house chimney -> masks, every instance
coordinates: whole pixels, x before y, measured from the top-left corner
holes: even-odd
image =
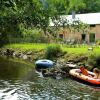
[[[75,11],[72,11],[72,19],[75,19]]]

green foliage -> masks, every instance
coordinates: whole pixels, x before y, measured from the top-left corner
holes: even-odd
[[[0,34],[2,34],[1,36],[2,36],[0,41],[3,41],[3,35],[4,33],[6,38],[7,39],[4,39],[9,41],[9,37],[15,37],[13,38],[18,37],[18,38],[23,36],[22,35],[22,34],[24,30],[23,31],[20,27],[20,24],[23,24],[24,28],[28,29],[31,28],[36,27],[40,28],[44,30],[46,30],[46,27],[48,27],[49,19],[48,13],[47,13],[42,4],[39,0],[9,0],[3,1],[4,0],[0,1],[0,24],[1,22],[0,27]],[[27,31],[26,33],[28,33]],[[3,42],[2,43],[3,45]]]
[[[7,34],[4,34],[0,33],[0,47],[1,47],[6,44],[9,43],[9,38],[8,40]]]
[[[87,13],[100,12],[100,0],[84,0],[84,2],[86,5],[87,6],[79,11],[82,13]]]
[[[26,43],[28,44],[24,43],[25,44],[22,43],[18,44],[17,42],[16,44],[12,44],[8,45],[10,44],[4,46],[5,49],[9,48],[10,49],[23,50],[21,51],[30,50],[42,50],[46,48],[47,46],[47,44],[44,44],[40,43],[42,44],[38,43]]]
[[[97,40],[96,43],[98,45],[100,45],[100,40]]]
[[[48,9],[52,12],[53,18],[55,14],[56,17],[56,15],[67,14],[69,12],[66,10],[69,10],[67,6],[68,4],[68,0],[61,0],[63,1],[59,0],[47,0],[48,8],[50,8]],[[53,9],[52,10],[52,8],[53,8]]]
[[[57,57],[62,53],[62,49],[61,49],[60,45],[56,45],[52,44],[53,45],[49,45],[46,49],[46,50],[45,54],[46,58],[51,59],[55,57]]]
[[[85,7],[85,2],[84,4],[83,0],[70,0],[69,2],[69,6],[71,10],[79,11],[81,9]]]
[[[41,29],[45,34],[46,35],[48,27],[49,27],[49,18],[53,19],[60,18],[58,17],[62,14],[67,14],[73,10],[73,9],[77,11],[78,11],[82,8],[84,8],[83,11],[91,11],[92,7],[94,9],[95,7],[95,11],[99,10],[100,12],[100,6],[97,6],[100,4],[100,0],[92,0],[95,3],[93,4],[92,5],[91,0],[86,0],[83,2],[83,0],[1,0],[0,3],[0,43],[5,44],[5,43],[9,43],[9,39],[13,38],[11,37],[23,38],[23,33],[24,33],[28,34],[28,39],[25,40],[29,40],[29,36],[30,32],[32,34],[30,36],[32,39],[32,41],[35,40],[35,41],[40,40],[42,39],[42,42],[44,39],[41,38],[41,39],[37,37],[42,37],[36,31],[35,33],[32,31],[33,27]],[[85,10],[88,9],[83,7],[85,7],[85,3],[86,4],[89,10]],[[23,29],[19,26],[22,25],[23,25],[24,28]],[[66,23],[64,19],[63,22],[62,20],[64,26],[65,22]],[[34,38],[36,35],[36,39]],[[61,21],[60,19],[59,21]],[[34,34],[34,36],[33,35]],[[32,37],[31,36],[32,35]]]
[[[88,60],[88,62],[91,66],[100,68],[100,53],[99,55],[95,54],[94,54],[90,55],[90,56]]]
[[[65,53],[66,52],[78,54],[83,54],[81,53],[88,55],[92,54],[90,53],[96,53],[94,54],[100,55],[100,46],[94,47],[93,51],[92,52],[87,50],[89,49],[87,48],[90,48],[86,45],[77,45],[79,44],[75,45],[69,45],[63,44],[62,49]],[[17,44],[19,43],[14,43],[16,44],[5,45],[6,48],[13,48],[18,49],[16,48],[22,49],[20,48],[25,49],[39,49],[41,46],[42,48],[40,49],[46,49],[46,48],[48,45],[47,43],[26,43],[22,44],[24,43]],[[52,44],[49,44],[49,46],[50,45]]]
[[[69,25],[70,30],[73,32],[79,32],[84,33],[88,33],[89,25],[88,25],[84,23],[78,19],[74,20],[76,21],[73,21],[71,25]]]
[[[41,30],[37,29],[28,29],[30,30],[26,30],[24,33],[24,39],[27,38],[29,38],[29,41],[26,42],[29,42],[42,43],[47,43],[48,42],[47,37],[43,36]]]
[[[10,37],[9,35],[9,42],[12,43],[47,43],[48,42],[48,38],[43,35],[40,29],[35,28],[31,29],[32,28],[26,29],[24,28],[22,24],[20,27],[21,32],[22,30],[22,35],[21,33],[22,37],[16,37],[11,35]]]

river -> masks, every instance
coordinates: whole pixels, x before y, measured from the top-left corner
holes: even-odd
[[[33,64],[26,61],[23,61],[19,59],[3,57],[0,57],[0,100],[100,100],[100,88],[98,87],[89,86],[78,82],[74,80],[73,80],[69,77],[67,77],[63,79],[55,79],[48,77],[42,78],[36,73],[34,69],[34,65]]]

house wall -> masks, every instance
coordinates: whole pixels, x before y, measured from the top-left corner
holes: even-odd
[[[93,33],[95,34],[95,41],[98,40],[100,40],[100,25],[95,25],[95,27],[90,27],[89,32],[90,33],[86,35],[86,39],[88,42],[88,44],[90,39],[89,36],[92,32]]]
[[[62,34],[63,34],[63,39],[66,41],[70,39],[75,39],[79,42],[81,43],[82,41],[82,32],[75,32],[75,33],[70,31],[69,29],[65,28],[64,29],[60,29],[62,30],[57,33]],[[95,25],[95,27],[90,27],[90,29],[88,31],[89,34],[86,33],[86,43],[89,43],[90,39],[88,38],[90,38],[90,34],[93,33],[95,34],[95,41],[100,39],[100,25]]]
[[[96,30],[95,34],[96,32],[95,36],[96,40],[99,40],[100,38],[100,25],[96,25]]]

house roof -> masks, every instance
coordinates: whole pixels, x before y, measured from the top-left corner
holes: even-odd
[[[100,24],[100,13],[89,13],[85,14],[77,14],[75,15],[75,19],[78,19],[84,23],[91,25],[92,24]],[[63,15],[60,17],[65,18],[70,21],[73,20],[72,17],[72,15]],[[51,20],[50,22],[50,26],[54,26],[54,24]]]

